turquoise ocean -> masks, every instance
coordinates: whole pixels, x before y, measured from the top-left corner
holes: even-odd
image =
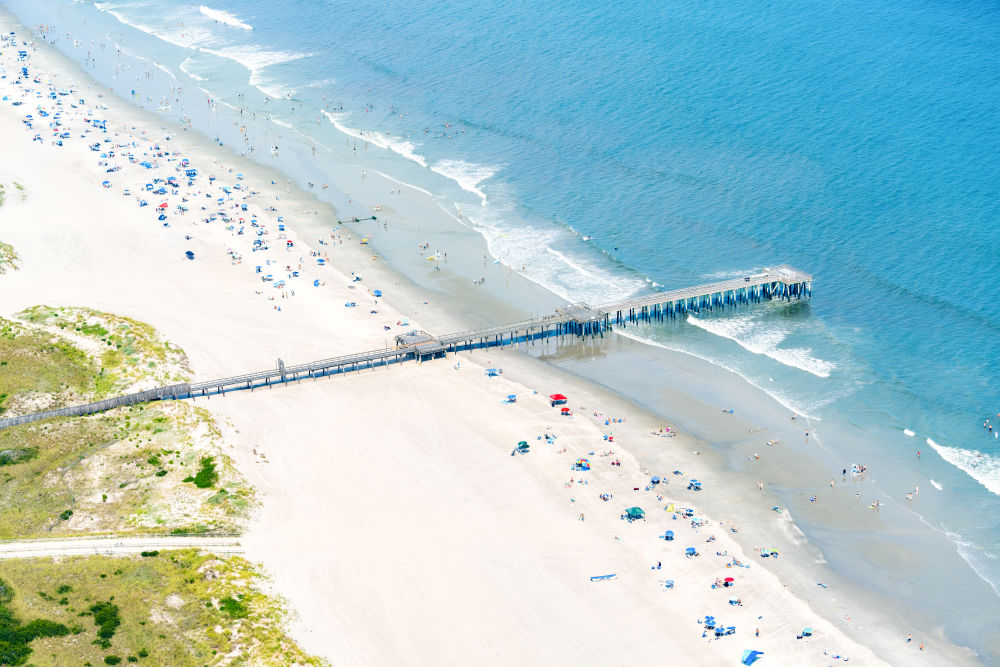
[[[816,275],[812,301],[695,316],[683,322],[631,330],[647,344],[683,351],[739,374],[788,408],[827,425],[843,425],[843,459],[880,469],[886,495],[898,495],[919,476],[934,501],[910,509],[929,530],[944,535],[982,581],[982,594],[995,599],[1000,588],[1000,441],[982,425],[987,418],[1000,427],[1000,5],[987,1],[771,2],[666,0],[608,3],[589,0],[458,4],[409,0],[315,2],[211,0],[211,6],[160,1],[3,0],[25,25],[53,24],[58,46],[110,86],[123,53],[154,63],[198,105],[249,105],[308,144],[341,151],[366,140],[384,150],[377,169],[424,189],[486,239],[492,255],[565,300],[593,303],[736,276],[776,263],[789,263]],[[185,114],[140,89],[115,90],[176,121]],[[286,172],[303,182],[308,176],[290,158]],[[978,639],[958,632],[955,638],[975,648]],[[341,206],[345,195],[331,189],[329,197]]]

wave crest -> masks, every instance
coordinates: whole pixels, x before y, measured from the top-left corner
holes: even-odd
[[[243,29],[249,31],[255,29],[251,26],[241,21],[235,16],[225,11],[214,9],[204,6],[200,6],[199,11],[204,15],[209,18],[224,24]]]
[[[941,445],[928,438],[927,443],[946,461],[964,472],[985,488],[995,495],[1000,495],[1000,458],[974,450],[952,447]]]
[[[715,335],[731,340],[752,353],[766,356],[784,365],[796,368],[826,379],[836,367],[836,363],[812,357],[810,348],[779,347],[791,332],[777,328],[779,324],[761,321],[754,316],[733,316],[717,319],[701,319],[690,314],[687,321],[693,325]]]

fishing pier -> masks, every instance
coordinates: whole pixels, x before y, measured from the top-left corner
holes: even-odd
[[[688,314],[741,307],[766,301],[807,299],[811,296],[812,276],[791,266],[781,265],[737,278],[593,306],[581,303],[567,305],[546,316],[509,324],[437,336],[421,331],[412,331],[395,336],[395,346],[289,366],[279,359],[275,369],[208,381],[178,384],[116,397],[93,403],[73,406],[0,420],[0,428],[57,416],[83,415],[153,400],[184,399],[222,395],[232,391],[251,391],[287,383],[349,373],[412,361],[419,363],[455,352],[536,342],[555,337],[601,337],[614,328],[631,324],[665,322]]]

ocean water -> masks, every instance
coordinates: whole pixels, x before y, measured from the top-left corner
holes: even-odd
[[[305,181],[327,151],[361,152],[372,168],[431,193],[444,213],[483,234],[494,257],[568,301],[596,302],[734,276],[775,263],[790,263],[816,275],[812,301],[693,316],[682,322],[629,330],[639,340],[692,354],[730,369],[814,423],[851,460],[879,470],[884,492],[897,497],[918,479],[935,501],[919,511],[927,529],[945,534],[994,592],[1000,585],[1000,443],[982,424],[988,416],[1000,428],[1000,67],[1000,6],[992,2],[815,2],[671,1],[620,3],[557,0],[547,3],[336,2],[212,0],[210,6],[158,0],[4,0],[26,25],[54,24],[59,46],[110,85],[120,81],[137,101],[173,120],[244,106],[273,123],[265,146],[318,145],[321,159],[286,164],[291,175]],[[146,83],[85,59],[115,63],[118,50],[157,65],[160,79]],[[189,108],[162,96],[165,83],[183,88]],[[343,209],[350,194],[332,189],[328,196]],[[240,136],[216,126],[231,146]]]

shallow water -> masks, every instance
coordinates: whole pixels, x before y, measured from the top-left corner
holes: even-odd
[[[917,484],[925,497],[905,511],[960,552],[994,593],[1000,578],[1000,447],[981,422],[1000,411],[995,361],[1000,355],[1000,308],[995,293],[1000,247],[1000,112],[1000,12],[992,3],[935,4],[898,0],[885,4],[666,2],[619,5],[589,2],[515,3],[454,8],[434,3],[239,3],[12,1],[5,3],[27,24],[55,23],[59,46],[79,61],[94,55],[88,71],[133,101],[245,150],[244,135],[259,147],[253,157],[279,167],[299,183],[316,182],[350,162],[432,193],[437,241],[461,249],[459,228],[482,235],[500,266],[486,265],[492,290],[509,266],[566,300],[598,302],[655,289],[730,277],[784,261],[816,274],[810,303],[774,304],[735,313],[702,314],[667,326],[636,327],[628,335],[700,357],[738,374],[791,410],[814,418],[815,435],[827,445],[832,470],[860,461],[879,473],[870,493],[899,500]],[[347,185],[318,193],[346,216],[363,212]],[[477,261],[453,250],[448,268],[454,280],[477,277]],[[510,300],[523,311],[544,309],[548,300],[522,291]],[[420,284],[437,281],[416,258],[401,268]],[[238,105],[247,107],[248,133],[232,127]],[[431,225],[403,236],[415,241]],[[810,538],[824,540],[818,523]]]

